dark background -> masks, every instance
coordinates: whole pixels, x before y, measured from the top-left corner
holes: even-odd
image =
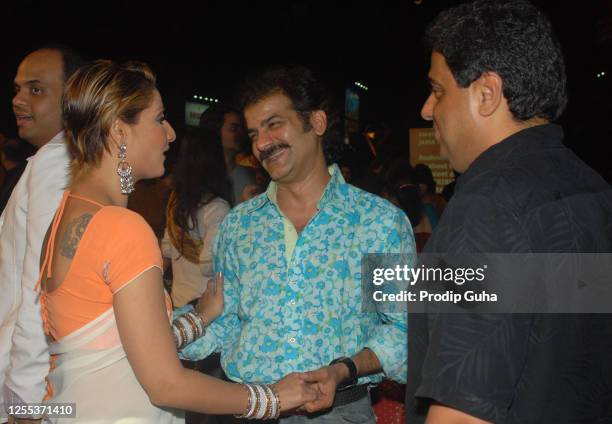
[[[2,57],[0,69],[0,132],[15,137],[16,130],[10,104],[13,90],[12,81],[18,63],[26,53],[44,43],[59,42],[75,47],[86,59],[106,58],[121,61],[135,59],[147,62],[157,74],[170,121],[181,135],[184,125],[184,102],[195,94],[222,99],[230,98],[236,84],[249,71],[271,64],[282,63],[304,64],[316,70],[340,99],[345,88],[360,80],[370,88],[367,92],[357,89],[361,97],[360,126],[383,119],[392,125],[394,141],[408,149],[408,128],[428,126],[420,117],[420,108],[428,93],[427,74],[429,56],[423,47],[422,36],[425,27],[441,9],[460,3],[456,0],[348,1],[308,1],[304,0],[167,2],[162,4],[115,1],[70,3],[27,0],[2,3],[0,10]],[[609,105],[612,81],[612,1],[608,0],[536,2],[549,16],[564,49],[569,81],[569,105],[561,120],[568,136],[565,144],[612,182],[612,113]],[[607,74],[602,78],[596,78],[601,71]]]

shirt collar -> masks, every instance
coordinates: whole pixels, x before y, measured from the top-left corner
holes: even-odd
[[[472,179],[483,173],[495,168],[499,168],[501,164],[505,163],[517,157],[527,155],[532,152],[539,151],[544,148],[556,148],[563,147],[563,130],[561,126],[554,124],[545,124],[524,129],[515,133],[498,143],[490,147],[478,156],[461,176],[457,179],[456,188],[457,192]]]
[[[328,171],[331,177],[318,204],[318,210],[322,209],[327,204],[345,195],[347,191],[347,185],[337,165],[333,164],[328,167]],[[250,213],[260,208],[266,204],[271,203],[278,206],[276,194],[277,194],[277,184],[273,181],[271,181],[265,193],[262,194],[252,199],[246,212]],[[343,210],[346,202],[341,201],[337,203]]]
[[[62,130],[51,139],[48,144],[57,144],[64,143],[65,141],[65,132]]]
[[[57,134],[47,143],[44,145],[60,145],[65,143],[65,134],[63,130]],[[36,151],[34,154],[27,158],[28,161],[34,157],[36,153]],[[37,151],[39,150],[38,148]]]

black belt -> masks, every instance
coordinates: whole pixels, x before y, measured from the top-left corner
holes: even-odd
[[[368,384],[363,384],[342,390],[336,391],[336,392],[332,408],[349,404],[362,399],[368,395]]]

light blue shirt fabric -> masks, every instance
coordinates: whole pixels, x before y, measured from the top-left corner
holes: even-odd
[[[404,213],[385,200],[345,183],[337,165],[330,167],[331,178],[318,205],[318,211],[299,235],[289,262],[286,255],[285,218],[270,195],[270,190],[234,208],[226,217],[220,227],[214,247],[214,269],[223,272],[225,288],[224,313],[208,327],[206,335],[182,350],[181,357],[192,360],[204,359],[214,351],[221,351],[221,363],[229,379],[241,382],[273,383],[291,372],[316,369],[341,356],[352,356],[367,346],[376,354],[387,377],[405,383],[407,371],[407,334],[406,313],[362,312],[361,261],[364,253],[402,253],[416,259],[415,243],[410,223]],[[383,373],[360,378],[360,383],[381,381]]]

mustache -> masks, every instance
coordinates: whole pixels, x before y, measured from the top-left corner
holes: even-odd
[[[285,148],[290,148],[289,144],[284,143],[280,143],[280,144],[273,145],[261,152],[260,151],[259,159],[262,163],[264,161],[273,155],[278,151]]]

